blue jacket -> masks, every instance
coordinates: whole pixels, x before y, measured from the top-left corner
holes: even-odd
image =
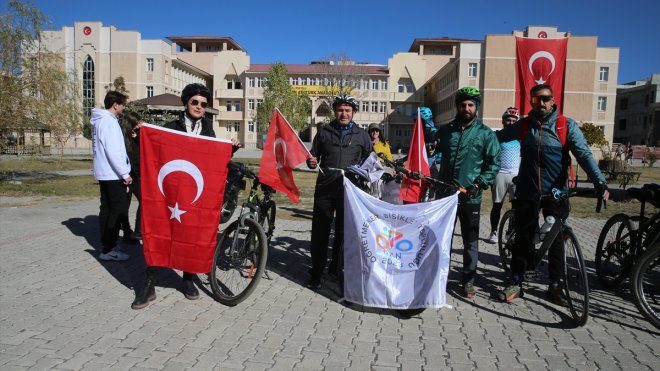
[[[555,127],[558,116],[557,108],[555,106],[553,111],[547,119],[543,121],[540,128],[533,119],[526,135],[521,142],[521,162],[516,187],[515,198],[523,200],[538,200],[540,196],[550,194],[553,187],[567,192],[568,171],[570,156],[564,156],[562,145],[556,131]],[[583,134],[578,125],[573,119],[567,118],[567,131],[566,144],[580,166],[586,171],[590,178],[605,183],[605,179],[596,165]],[[496,133],[499,142],[506,142],[520,138],[521,120],[504,128]]]

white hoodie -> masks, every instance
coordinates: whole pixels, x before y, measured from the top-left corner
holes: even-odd
[[[104,109],[94,108],[90,119],[92,126],[93,166],[94,176],[96,180],[119,180],[128,178],[131,169],[121,128],[116,117],[110,112]]]

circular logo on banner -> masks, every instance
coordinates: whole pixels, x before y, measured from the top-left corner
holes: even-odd
[[[84,35],[89,36],[92,32],[92,31],[91,27],[87,26],[86,25],[83,29],[83,31]]]
[[[538,38],[542,39],[546,39],[547,37],[547,33],[544,31],[540,31],[538,34]]]

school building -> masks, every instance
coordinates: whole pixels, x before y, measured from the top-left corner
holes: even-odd
[[[452,93],[461,86],[474,86],[484,94],[484,103],[478,115],[491,127],[499,127],[502,112],[515,102],[516,51],[515,37],[569,38],[565,73],[564,114],[578,121],[591,122],[602,128],[607,139],[612,143],[619,57],[619,48],[598,47],[598,36],[575,36],[551,26],[529,26],[524,30],[505,35],[485,35],[484,41],[446,37],[414,39],[408,50],[395,52],[384,64],[361,63],[343,59],[314,61],[307,65],[287,64],[290,84],[298,91],[308,92],[312,105],[309,121],[312,137],[318,125],[331,119],[332,82],[339,80],[351,86],[353,95],[360,101],[360,111],[355,117],[356,124],[366,128],[372,122],[380,123],[393,149],[408,147],[412,131],[414,114],[419,106],[428,106],[433,110],[438,126],[450,122],[455,114]],[[62,54],[67,71],[75,72],[79,79],[86,108],[101,107],[106,88],[117,77],[123,77],[131,100],[153,98],[152,104],[158,104],[159,97],[178,95],[186,84],[196,82],[207,85],[213,93],[212,106],[214,129],[218,138],[238,138],[248,148],[255,148],[261,139],[255,123],[256,109],[264,97],[264,84],[269,65],[253,63],[247,51],[229,36],[170,36],[165,40],[143,39],[138,31],[121,30],[98,22],[76,22],[73,26],[43,33],[42,43],[46,49]],[[81,136],[69,144],[82,149],[90,146]]]

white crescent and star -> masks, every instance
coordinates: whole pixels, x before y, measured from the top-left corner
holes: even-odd
[[[552,66],[551,70],[546,78],[551,75],[555,68],[556,61],[553,55],[547,51],[542,50],[538,51],[532,55],[528,63],[529,69],[533,77],[534,73],[532,67],[534,62],[538,59],[544,58],[550,60]],[[546,80],[543,80],[543,76],[540,76],[538,80],[535,80],[537,84],[542,84],[546,82]]]
[[[200,170],[191,162],[178,159],[180,160],[173,160],[162,166],[158,174],[158,186],[161,193],[165,196],[162,185],[165,177],[173,172],[180,171],[188,174],[192,177],[196,184],[197,190],[194,200],[190,203],[195,203],[202,193],[204,186],[204,179]],[[181,215],[187,211],[179,209],[178,202],[173,207],[168,206],[171,212],[170,219],[176,219],[181,223]]]
[[[283,156],[282,156],[284,161],[286,161],[286,143],[285,141],[278,137],[274,142],[273,146],[273,150],[276,161],[276,167],[278,170],[284,168],[285,164],[280,162],[280,159],[277,158],[277,154],[276,150],[278,146],[278,145],[282,147]]]

